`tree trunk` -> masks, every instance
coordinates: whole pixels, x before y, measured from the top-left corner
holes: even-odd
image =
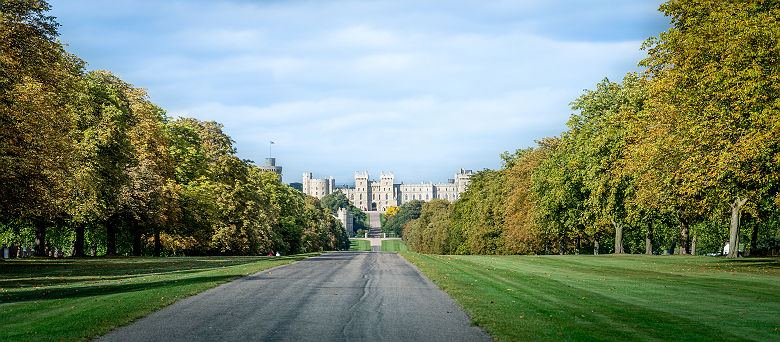
[[[623,225],[622,223],[618,223],[613,219],[611,221],[615,229],[615,254],[622,254],[624,253],[623,244]]]
[[[758,226],[759,225],[754,222],[752,229],[751,236],[750,248],[745,253],[746,257],[753,253],[757,248],[758,230]]]
[[[113,216],[107,221],[106,227],[106,255],[116,255],[116,224],[118,220]]]
[[[736,197],[735,201],[731,205],[731,219],[730,223],[729,246],[729,252],[726,258],[738,258],[738,252],[739,223],[739,218],[741,207],[747,202],[747,198],[743,199]]]
[[[141,239],[141,231],[138,223],[134,221],[132,224],[133,246],[133,255],[136,256],[141,256],[141,250],[142,246]]]
[[[154,230],[154,255],[155,257],[159,257],[161,252],[161,247],[160,236],[159,227],[155,227]]]
[[[650,222],[647,227],[646,236],[646,242],[645,240],[646,249],[645,254],[650,255],[654,254],[653,253],[652,237],[653,231],[653,226],[652,222]]]
[[[564,240],[562,236],[559,241],[559,255],[564,255]]]
[[[84,250],[85,230],[85,224],[77,224],[75,228],[75,232],[74,249],[72,256],[81,257],[85,256]]]
[[[575,255],[579,255],[579,251],[581,247],[580,242],[581,241],[579,235],[576,239],[576,244],[574,253]]]
[[[691,255],[696,255],[696,242],[697,238],[695,234],[694,234],[692,238],[691,247]]]
[[[689,254],[690,245],[689,244],[689,228],[687,223],[688,222],[682,219],[679,219],[680,223],[680,241],[678,247],[678,254]]]
[[[46,251],[46,234],[47,224],[45,220],[39,218],[34,220],[35,230],[35,251],[34,256],[47,256]]]
[[[598,255],[599,253],[599,243],[597,239],[594,242],[594,255]]]

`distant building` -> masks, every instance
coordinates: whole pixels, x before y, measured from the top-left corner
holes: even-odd
[[[461,168],[447,183],[394,184],[394,174],[381,172],[379,181],[370,181],[367,172],[355,172],[355,187],[347,187],[336,188],[334,178],[324,179],[313,179],[310,172],[303,173],[303,192],[308,195],[321,198],[335,191],[340,191],[349,199],[352,204],[362,210],[380,211],[384,212],[391,206],[399,206],[411,200],[417,200],[428,201],[434,199],[443,199],[453,202],[458,199],[461,194],[466,191],[472,171]]]
[[[344,208],[339,208],[335,216],[339,220],[340,220],[344,228],[350,237],[355,236],[354,225],[354,218],[352,214]]]
[[[289,186],[297,190],[302,192],[303,190],[303,184],[299,182],[292,182],[294,183],[289,183]]]
[[[281,179],[282,171],[282,167],[280,166],[276,166],[275,163],[275,158],[265,158],[265,166],[259,166],[260,169],[264,171],[268,171],[273,172],[278,174]]]

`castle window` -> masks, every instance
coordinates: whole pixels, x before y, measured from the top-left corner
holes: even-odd
[[[405,196],[405,200],[409,200],[409,197],[407,193]]]
[[[426,200],[429,200],[429,195],[426,194]]]
[[[389,199],[388,198],[388,194],[385,194],[385,200]]]

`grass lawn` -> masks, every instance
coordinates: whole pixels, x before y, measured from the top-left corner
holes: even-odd
[[[410,250],[401,239],[396,239],[392,240],[382,240],[381,251],[386,252],[407,252]]]
[[[590,256],[446,256],[408,253],[402,255],[456,300],[471,316],[474,323],[481,326],[498,341],[537,340],[619,340],[623,341],[646,340],[733,340],[780,341],[780,259],[761,259],[751,258],[732,260],[710,257],[614,255]]]
[[[371,249],[370,242],[367,240],[362,240],[350,239],[350,246],[349,251],[370,251]]]
[[[104,334],[117,326],[124,325],[183,298],[196,294],[221,284],[262,270],[302,259],[315,254],[280,257],[180,257],[162,258],[140,257],[49,259],[11,259],[0,262],[0,341],[80,341]]]

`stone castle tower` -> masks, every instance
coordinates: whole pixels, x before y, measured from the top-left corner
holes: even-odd
[[[336,191],[341,191],[350,201],[353,205],[365,211],[385,211],[391,206],[399,206],[411,200],[417,200],[428,201],[434,199],[442,199],[454,202],[467,189],[472,170],[461,169],[446,183],[395,184],[393,172],[385,173],[381,171],[379,181],[371,181],[367,172],[355,172],[354,179],[354,187],[348,187],[336,188],[334,178],[324,179],[313,179],[310,172],[303,173],[303,193],[319,198]]]

